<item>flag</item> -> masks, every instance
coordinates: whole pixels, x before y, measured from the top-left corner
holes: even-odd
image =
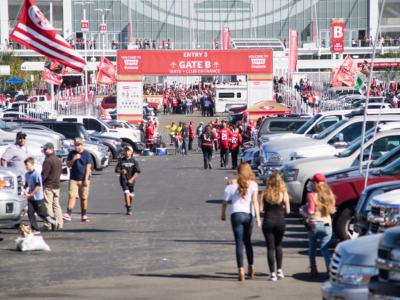
[[[80,72],[84,69],[86,62],[81,55],[70,46],[65,40],[53,27],[36,5],[33,0],[25,0],[21,16],[15,28],[9,38],[25,46],[30,49],[35,51],[54,61],[70,67]]]
[[[358,90],[362,95],[366,95],[366,94],[368,90],[368,88],[366,84],[358,77],[356,82],[355,83],[354,88]]]
[[[115,79],[111,77],[104,73],[104,71],[99,68],[99,65],[97,68],[98,75],[97,73],[96,80],[99,84],[100,83],[108,85],[111,85],[114,81],[115,83]]]
[[[107,75],[112,78],[115,78],[116,73],[116,69],[115,65],[106,58],[103,55],[101,58],[101,61],[99,65],[99,69],[101,70]]]
[[[357,66],[353,59],[352,59],[350,55],[347,55],[347,56],[341,66],[342,72],[348,75],[358,75],[357,68]]]
[[[112,120],[112,119],[108,111],[107,111],[103,108],[101,106],[101,119]]]
[[[332,81],[332,86],[341,86],[337,83],[342,83],[348,86],[354,86],[354,77],[350,75],[349,75],[342,71],[342,68],[340,68],[336,73],[333,78]]]
[[[42,80],[42,81],[46,82],[50,84],[61,86],[62,78],[62,76],[58,74],[52,72],[46,68],[44,70],[44,76]]]
[[[46,58],[44,66],[44,68],[46,68],[48,69],[53,73],[59,74],[63,72],[63,64],[60,63],[56,61],[54,61],[48,58]]]

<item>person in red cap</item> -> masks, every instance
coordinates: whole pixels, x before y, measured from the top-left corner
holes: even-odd
[[[253,131],[256,130],[256,126],[254,125],[254,121],[252,120],[251,119],[250,124],[247,129],[247,134],[249,139],[251,140],[252,134]]]
[[[220,122],[218,117],[217,117],[215,122],[214,125],[216,126],[220,126],[221,124],[221,122]]]
[[[331,214],[335,213],[335,197],[330,187],[326,183],[326,178],[323,174],[317,173],[310,179],[312,183],[313,191],[308,194],[307,199],[308,200],[306,205],[301,207],[301,211],[309,215],[309,224],[312,230],[308,231],[309,243],[309,256],[311,272],[311,277],[318,277],[318,273],[316,263],[316,252],[318,239],[320,242],[320,248],[326,263],[327,277],[329,276],[330,253],[328,249],[332,234],[332,225]]]
[[[194,121],[190,121],[189,130],[189,142],[188,149],[189,151],[192,150],[192,146],[195,135],[195,130],[193,124],[194,126]]]
[[[154,131],[153,122],[151,121],[149,121],[146,130],[146,140],[149,148],[152,153],[153,149],[153,146],[155,138],[154,137]]]

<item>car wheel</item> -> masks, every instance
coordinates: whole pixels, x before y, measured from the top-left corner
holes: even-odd
[[[335,223],[335,233],[336,235],[341,241],[350,239],[354,239],[358,237],[359,235],[355,228],[356,219],[354,215],[355,206],[350,206],[338,212],[337,219]]]
[[[114,156],[114,154],[111,147],[107,147],[109,148],[110,156],[110,161],[116,159]]]
[[[127,146],[132,146],[130,144],[126,142],[122,142],[121,147],[123,148]]]
[[[95,166],[96,162],[94,157],[92,154],[92,160],[91,171],[93,172],[95,170]]]

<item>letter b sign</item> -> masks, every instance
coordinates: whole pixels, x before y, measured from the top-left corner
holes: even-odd
[[[335,41],[344,41],[344,24],[332,24],[332,40]]]

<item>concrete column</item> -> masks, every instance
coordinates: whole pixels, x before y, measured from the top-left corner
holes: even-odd
[[[0,44],[5,44],[5,39],[7,39],[9,43],[9,27],[8,25],[9,17],[8,4],[8,0],[3,0],[1,1],[0,2]]]
[[[68,39],[72,38],[73,31],[72,24],[72,5],[71,0],[63,0],[63,35],[64,39]]]

